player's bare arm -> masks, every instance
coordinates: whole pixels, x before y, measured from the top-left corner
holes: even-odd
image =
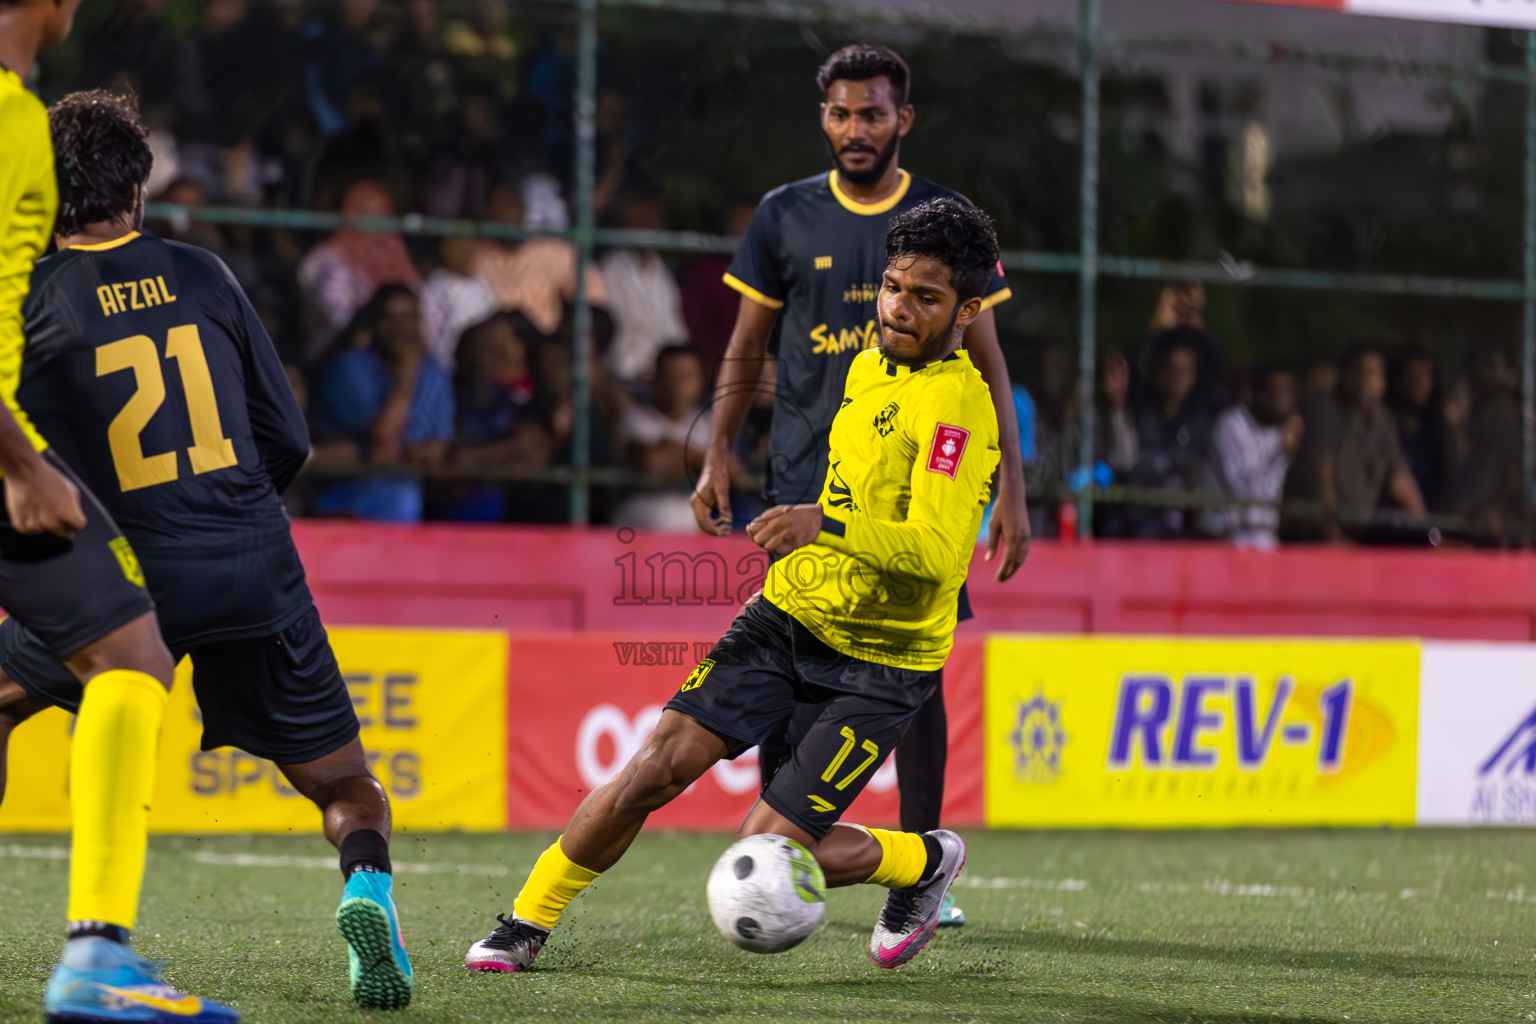
[[[995,573],[997,581],[1006,581],[1014,575],[1027,558],[1031,540],[1017,420],[1012,398],[1012,386],[1000,345],[993,311],[989,308],[983,311],[965,333],[964,345],[989,388],[997,417],[1002,458],[999,474],[999,490],[990,526],[986,558],[990,563],[997,556],[1001,540],[1002,558]]]
[[[730,471],[732,451],[756,391],[766,353],[768,340],[778,316],[777,311],[744,294],[741,299],[736,322],[719,372],[711,410],[710,438],[703,465],[692,499],[693,510],[700,530],[718,536],[728,536],[732,526],[730,495]]]

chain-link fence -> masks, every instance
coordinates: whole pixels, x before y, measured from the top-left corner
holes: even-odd
[[[441,262],[440,239],[564,240],[575,258],[566,320],[569,390],[556,456],[540,460],[406,464],[388,474],[454,490],[485,483],[564,489],[563,517],[576,524],[606,517],[620,494],[687,484],[601,449],[601,372],[589,270],[607,250],[655,251],[689,264],[733,252],[732,209],[823,164],[810,82],[825,55],[852,38],[892,44],[912,63],[919,123],[903,149],[903,166],[962,190],[996,218],[1016,299],[997,309],[1005,353],[1036,408],[1036,440],[1055,447],[1031,479],[1041,528],[1150,537],[1201,533],[1199,510],[1275,507],[1277,501],[1230,494],[1186,468],[1154,478],[1105,458],[1111,400],[1156,407],[1156,336],[1176,327],[1204,331],[1222,357],[1208,415],[1248,392],[1238,365],[1327,363],[1383,343],[1407,361],[1424,355],[1440,373],[1426,417],[1442,435],[1417,507],[1392,495],[1353,509],[1315,491],[1295,494],[1280,509],[1296,537],[1344,531],[1412,544],[1451,536],[1478,543],[1524,543],[1536,461],[1532,399],[1536,346],[1536,50],[1521,32],[1394,23],[1192,0],[1020,4],[995,17],[895,14],[862,6],[710,0],[573,0],[567,3],[385,5],[372,56],[367,29],[290,2],[262,8],[220,35],[210,22],[233,14],[172,5],[165,39],[126,44],[112,65],[141,92],[151,122],[175,137],[179,179],[216,183],[200,192],[169,189],[148,206],[150,222],[195,238],[199,224],[223,233],[226,247],[298,253],[341,230],[403,238],[417,264]],[[497,216],[483,196],[495,179],[543,176],[568,198],[569,219]],[[340,213],[347,180],[402,178],[406,216]],[[44,71],[44,93],[108,74],[99,52],[67,53]],[[216,66],[262,46],[293,53],[234,89]],[[622,207],[650,190],[660,193],[667,219],[637,227]],[[366,460],[319,461],[310,476],[320,482],[376,473]],[[277,336],[303,330],[303,298],[272,315]],[[1106,395],[1105,372],[1124,358],[1131,396]],[[456,176],[487,178],[458,189],[469,201],[436,201]],[[432,45],[411,38],[430,13],[440,20]],[[156,86],[156,65],[170,62],[180,79]],[[445,55],[455,86],[431,87]]]

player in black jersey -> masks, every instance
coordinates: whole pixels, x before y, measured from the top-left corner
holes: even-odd
[[[146,864],[148,813],[160,727],[174,671],[131,548],[105,510],[20,409],[15,396],[26,354],[22,312],[35,262],[47,250],[59,206],[46,108],[24,87],[37,57],[59,45],[69,32],[80,0],[0,0],[0,215],[0,602],[7,614],[46,638],[85,690],[69,753],[71,840],[66,942],[44,996],[45,1020],[148,1021],[159,1006],[172,1006],[183,1024],[232,1024],[239,1014],[216,1003],[178,992],[165,983],[157,966],[136,956],[129,944]],[[9,730],[7,716],[0,712],[0,743]]]
[[[899,143],[912,127],[915,111],[908,101],[909,69],[899,56],[886,48],[857,44],[836,52],[820,67],[821,123],[836,168],[770,191],[759,204],[725,281],[742,295],[737,321],[717,379],[708,449],[693,501],[696,518],[704,531],[724,536],[731,529],[729,469],[732,450],[756,388],[765,358],[776,357],[778,370],[769,447],[769,505],[816,503],[828,466],[828,436],[854,358],[878,343],[877,293],[886,262],[885,237],[891,219],[932,198],[964,198],[898,167]],[[996,578],[1008,580],[1024,561],[1030,540],[1019,442],[1009,380],[991,308],[1011,296],[1000,265],[983,292],[983,314],[966,330],[963,345],[990,388],[998,422],[1002,461],[987,558],[1003,553]],[[911,724],[896,753],[903,830],[924,833],[939,827],[947,750],[947,723],[941,686]],[[766,784],[793,744],[767,745],[761,753]],[[948,902],[945,925],[963,924],[964,916]],[[972,617],[964,589],[959,594],[961,620]]]
[[[289,782],[321,809],[327,837],[339,847],[347,889],[336,919],[349,944],[354,997],[364,1006],[404,1007],[412,994],[412,974],[399,934],[391,891],[388,799],[367,765],[354,708],[311,597],[280,495],[310,454],[306,425],[276,351],[238,283],[213,253],[141,233],[143,186],[152,165],[146,130],[131,100],[99,91],[69,95],[49,110],[61,201],[56,230],[58,253],[38,262],[24,310],[28,346],[17,401],[62,458],[102,501],[130,541],[159,614],[160,632],[176,660],[189,655],[204,725],[203,750],[230,744],[276,762]],[[0,624],[0,713],[12,721],[49,704],[77,711],[82,689],[48,642],[12,618]]]

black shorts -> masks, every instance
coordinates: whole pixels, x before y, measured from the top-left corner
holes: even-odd
[[[61,658],[70,657],[128,623],[154,610],[137,558],[105,508],[59,457],[49,450],[42,458],[72,481],[78,489],[87,526],[70,540],[51,534],[23,534],[10,527],[4,502],[0,499],[0,607],[23,624]],[[0,498],[5,483],[0,479]]]
[[[731,742],[729,758],[780,736],[800,708],[812,720],[761,797],[769,806],[815,837],[823,837],[869,781],[939,683],[940,673],[881,665],[842,654],[824,644],[794,618],[761,597],[744,610],[665,707],[681,712]]]
[[[178,663],[184,654],[192,659],[193,684],[203,723],[202,750],[231,745],[281,765],[305,763],[340,749],[359,734],[359,725],[350,696],[316,610],[312,606],[297,620],[277,634],[172,648]],[[77,713],[82,692],[80,683],[39,638],[15,619],[0,622],[0,667],[32,696]]]

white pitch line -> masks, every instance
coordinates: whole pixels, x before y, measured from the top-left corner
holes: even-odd
[[[32,846],[13,844],[0,849],[0,857],[19,859],[69,860],[71,850],[67,847],[53,846]]]
[[[963,875],[954,883],[955,887],[986,889],[1018,889],[1048,891],[1066,891],[1070,892],[1083,891],[1088,888],[1088,882],[1074,878],[1060,879],[1014,878],[1006,877],[980,877]]]
[[[1238,883],[1216,877],[1202,882],[1145,881],[1130,883],[1140,892],[1148,894],[1191,894],[1235,898],[1281,899],[1302,902],[1324,899],[1355,900],[1384,900],[1392,896],[1385,892],[1358,893],[1349,888],[1323,889],[1292,884]],[[250,868],[268,868],[335,871],[338,865],[334,857],[194,851],[186,855],[189,860],[205,865]],[[991,877],[964,875],[954,884],[958,888],[1052,892],[1083,892],[1091,887],[1087,880],[1072,878]],[[393,867],[396,875],[457,875],[504,878],[509,871],[502,865],[395,861]],[[64,846],[10,844],[0,847],[0,859],[68,861],[71,849]],[[1489,889],[1484,892],[1484,901],[1536,905],[1536,890],[1527,890],[1523,886],[1508,890]],[[1396,898],[1405,901],[1436,902],[1432,887],[1400,889]]]
[[[239,853],[226,854],[209,851],[199,851],[190,855],[190,859],[198,863],[216,866],[277,868],[293,868],[311,870],[338,870],[338,864],[334,857],[320,857]],[[507,875],[507,869],[502,865],[417,862],[394,861],[392,865],[395,875],[412,874],[450,874],[501,877]]]
[[[338,870],[338,863],[334,857],[253,854],[249,853],[221,853],[210,851],[197,851],[186,855],[193,862],[210,865],[250,868],[275,868],[313,870]],[[453,874],[503,878],[508,872],[505,866],[488,864],[468,864],[396,861],[393,865],[395,875]],[[0,847],[0,859],[22,859],[68,861],[71,854],[70,848],[62,846],[37,846],[13,844]]]

